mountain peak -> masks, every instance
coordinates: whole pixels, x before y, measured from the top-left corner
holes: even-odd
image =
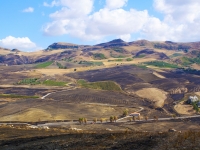
[[[107,43],[122,43],[126,42],[121,39],[115,39],[113,40]]]

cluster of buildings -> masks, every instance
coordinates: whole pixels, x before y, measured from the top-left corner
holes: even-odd
[[[189,96],[189,98],[187,102],[189,104],[193,104],[191,103],[197,102],[197,106],[200,107],[200,101],[196,95],[194,96]]]

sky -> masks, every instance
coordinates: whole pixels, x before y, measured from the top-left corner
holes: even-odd
[[[187,42],[191,42],[200,41],[200,0],[25,0],[21,1],[13,0],[0,0],[0,47],[12,49],[16,48],[23,51],[35,51],[47,48],[51,44],[57,42],[65,42],[78,44],[93,45],[119,38],[128,42],[143,39],[151,41],[162,41]]]

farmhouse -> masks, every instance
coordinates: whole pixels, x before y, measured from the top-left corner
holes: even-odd
[[[187,103],[191,104],[191,103],[199,101],[198,100],[198,98],[195,94],[195,96],[190,96],[187,102]]]

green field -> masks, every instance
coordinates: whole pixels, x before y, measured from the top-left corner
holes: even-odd
[[[137,64],[139,65],[133,64],[133,66],[136,66],[143,69],[147,69],[146,65],[142,64]]]
[[[47,62],[41,63],[35,66],[37,68],[45,68],[49,66],[53,63],[53,61],[49,61]]]
[[[124,49],[119,47],[115,47],[113,48],[112,48],[115,52],[122,53],[124,52]]]
[[[177,68],[179,67],[175,64],[172,64],[161,61],[154,61],[150,62],[145,62],[144,64],[157,67],[162,68]]]
[[[36,78],[30,79],[32,78],[28,79],[24,79],[16,83],[19,85],[39,85],[54,86],[66,86],[67,82],[60,81],[48,80],[44,81],[40,81],[40,79]]]
[[[200,58],[199,57],[193,58],[186,57],[182,57],[181,59],[182,65],[187,66],[195,63],[200,64]]]
[[[101,53],[95,53],[94,56],[95,59],[106,59],[105,55]]]
[[[30,96],[22,95],[8,94],[0,94],[0,98],[20,98],[24,99],[31,98],[40,98],[37,96]]]
[[[178,53],[174,53],[174,54],[168,57],[172,58],[182,56],[182,54]]]
[[[66,86],[67,82],[57,81],[49,80],[45,80],[47,81],[43,81],[42,84],[48,86]]]
[[[33,85],[40,84],[40,81],[38,81],[38,78],[27,78],[29,79],[24,79],[18,82],[17,84],[20,85]]]
[[[115,56],[117,55],[111,55],[111,57],[116,58],[125,58],[127,56],[119,55]]]
[[[87,61],[80,61],[79,64],[81,64],[89,66],[102,66],[103,64],[103,62],[99,62]]]
[[[114,91],[121,91],[121,90],[120,86],[116,84],[116,83],[112,81],[108,81],[94,82],[88,82],[84,80],[80,79],[82,80],[78,80],[78,83],[81,87],[95,89],[103,90]]]
[[[126,61],[132,61],[134,59],[132,58],[127,58]]]

